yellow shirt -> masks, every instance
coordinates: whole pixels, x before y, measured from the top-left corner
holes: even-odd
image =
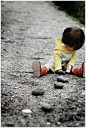
[[[71,65],[73,68],[76,58],[76,49],[75,51],[71,51],[67,50],[63,43],[61,38],[56,38],[55,47],[54,59],[55,63],[55,71],[58,70],[62,69],[62,65],[63,67],[65,63],[69,63],[66,65]]]

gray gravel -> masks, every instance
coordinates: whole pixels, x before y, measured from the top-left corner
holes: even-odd
[[[1,3],[1,126],[4,127],[85,127],[85,79],[71,74],[69,76],[68,74],[62,75],[68,78],[69,82],[65,83],[59,83],[64,85],[63,89],[54,89],[54,82],[57,81],[58,74],[54,74],[50,72],[47,74],[39,78],[35,77],[32,72],[32,62],[35,60],[39,60],[43,64],[47,63],[54,53],[55,39],[56,38],[61,36],[64,29],[69,26],[80,26],[84,31],[84,26],[75,21],[64,12],[58,9],[52,2],[36,1],[26,1],[22,2],[14,1],[5,1]],[[79,66],[85,59],[85,47],[83,46],[77,53],[77,59],[74,67]],[[36,96],[32,95],[32,90],[36,88],[42,88],[44,91],[44,95]],[[43,111],[42,107],[44,103],[48,104],[52,107],[52,111],[48,112]],[[31,112],[23,113],[23,109]]]

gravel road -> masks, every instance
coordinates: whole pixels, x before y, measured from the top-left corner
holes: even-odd
[[[64,29],[69,26],[78,26],[85,30],[84,26],[76,21],[75,21],[64,12],[58,9],[52,2],[36,1],[5,1],[1,3],[1,126],[4,127],[85,127],[85,79],[71,74],[63,75],[68,78],[69,82],[65,83],[60,83],[64,85],[62,89],[58,89],[54,88],[54,84],[57,80],[58,74],[54,74],[50,72],[47,74],[39,78],[35,77],[32,72],[32,62],[35,60],[39,60],[43,64],[47,63],[53,55],[54,51],[55,43],[55,38],[61,37]],[[85,59],[85,45],[79,50],[77,52],[77,59],[74,67],[79,66]],[[33,89],[38,89],[36,88],[42,89],[45,93],[42,95],[36,96],[32,94]],[[48,104],[52,107],[52,111],[44,111],[42,108],[44,103]],[[28,111],[24,111],[26,108]]]

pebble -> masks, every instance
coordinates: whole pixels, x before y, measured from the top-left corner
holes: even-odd
[[[10,43],[13,43],[13,41],[10,41]]]
[[[43,104],[43,109],[46,110],[47,110],[47,111],[52,109],[51,105],[50,105],[46,103]]]
[[[49,122],[47,122],[47,125],[51,125],[51,123]]]
[[[6,126],[11,127],[15,126],[13,125],[15,124],[11,121],[8,121],[6,124]]]
[[[29,109],[24,109],[23,108],[22,113],[29,113],[29,114],[33,112]]]
[[[4,37],[1,37],[1,39],[4,39]]]
[[[58,76],[60,77],[57,77],[57,81],[64,82],[69,82],[68,78],[62,76]]]
[[[62,89],[64,85],[60,84],[61,83],[54,82],[54,87],[60,89]]]
[[[81,120],[81,117],[76,115],[75,117],[77,121],[78,119],[78,121]]]
[[[68,121],[67,124],[68,127],[72,127],[73,126],[73,122]]]
[[[19,89],[19,87],[15,87],[12,89]]]
[[[59,69],[58,74],[65,75],[65,72],[62,70],[60,70]]]
[[[57,125],[61,125],[61,122],[57,122]]]
[[[19,93],[13,90],[12,92],[15,94],[17,94]]]
[[[44,94],[44,90],[42,89],[37,88],[32,91],[32,95],[37,95],[35,96],[42,95]]]
[[[76,123],[74,127],[79,127],[80,124],[78,123]]]

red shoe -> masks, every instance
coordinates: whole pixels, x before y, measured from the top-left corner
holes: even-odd
[[[83,62],[80,68],[75,68],[73,71],[74,74],[78,76],[85,77],[85,67],[84,62]]]
[[[41,75],[43,75],[47,73],[48,71],[47,67],[43,66],[41,69]]]
[[[48,70],[44,65],[41,69],[41,63],[38,61],[34,61],[32,64],[32,68],[35,75],[35,76],[40,77],[42,75],[47,73],[48,71]]]

